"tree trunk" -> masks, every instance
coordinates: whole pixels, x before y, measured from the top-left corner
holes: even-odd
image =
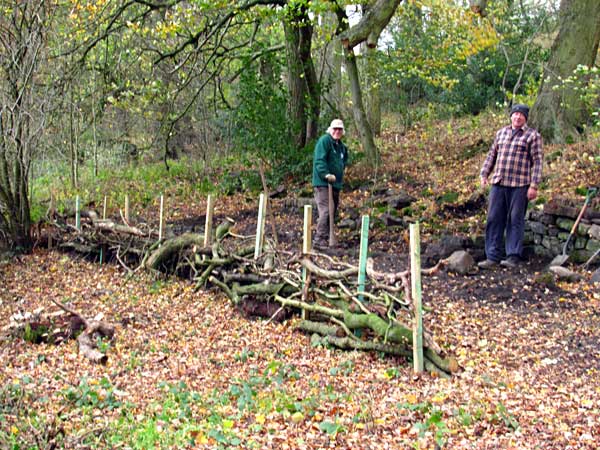
[[[311,53],[313,26],[307,14],[305,14],[300,29],[300,54],[303,66],[304,79],[306,84],[306,91],[308,99],[308,116],[306,120],[306,138],[307,142],[316,140],[318,136],[318,127],[320,112],[320,88]]]
[[[336,11],[338,18],[338,35],[344,47],[344,54],[352,98],[352,107],[354,117],[364,151],[370,164],[377,167],[380,163],[380,154],[374,142],[372,129],[367,118],[363,102],[358,70],[353,48],[361,43],[366,41],[368,47],[376,47],[380,34],[387,25],[402,0],[377,0],[365,13],[357,24],[349,28],[346,12],[338,7]]]
[[[391,19],[402,0],[376,0],[369,9],[365,11],[360,21],[355,25],[345,30],[345,31],[339,35],[345,48],[353,48],[366,40],[368,47],[376,47],[380,35]]]
[[[373,166],[378,166],[381,162],[379,151],[374,142],[372,130],[367,117],[363,103],[360,83],[356,59],[353,49],[344,49],[345,61],[345,65],[349,80],[352,99],[352,109],[356,126],[359,133],[360,140],[368,162]]]
[[[321,83],[323,87],[323,96],[325,113],[324,114],[327,119],[331,119],[337,117],[341,117],[343,96],[342,91],[342,46],[340,40],[335,39],[330,42],[324,47],[324,51],[322,56]],[[326,13],[321,18],[324,27],[336,27],[332,23],[336,18],[330,13]]]
[[[379,136],[381,133],[381,109],[380,88],[377,60],[377,48],[366,47],[365,52],[365,67],[366,103],[367,117],[374,136]]]
[[[580,65],[593,66],[596,58],[600,39],[600,2],[596,0],[562,0],[560,11],[560,29],[552,48],[550,59],[545,69],[542,83],[538,92],[537,98],[530,115],[530,122],[532,126],[536,127],[546,141],[552,143],[562,143],[574,139],[582,130],[589,117],[588,113],[579,93],[570,87],[563,85],[561,81],[573,75],[573,71]]]
[[[290,123],[290,131],[292,134],[292,140],[296,148],[303,148],[306,144],[306,128],[305,124],[306,108],[305,98],[306,92],[306,84],[304,78],[304,72],[301,57],[299,50],[300,42],[300,35],[297,25],[285,19],[284,26],[288,73],[288,82],[289,98],[288,111]]]

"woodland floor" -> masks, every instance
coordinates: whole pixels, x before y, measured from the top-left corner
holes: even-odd
[[[49,448],[53,438],[58,448],[109,448],[432,449],[438,445],[450,449],[596,449],[600,438],[600,289],[586,281],[551,284],[539,282],[538,276],[548,262],[532,258],[513,271],[505,268],[463,276],[443,273],[423,278],[424,305],[428,309],[424,321],[442,347],[457,357],[462,370],[448,381],[426,374],[414,376],[409,360],[310,346],[310,337],[294,330],[295,318],[282,323],[246,319],[219,291],[197,292],[188,280],[157,280],[141,272],[132,277],[119,265],[103,265],[57,252],[39,249],[0,267],[0,328],[6,325],[13,314],[38,308],[55,309],[49,299],[66,301],[89,318],[99,314],[116,325],[116,339],[109,345],[107,366],[92,365],[78,354],[76,341],[61,345],[35,344],[13,339],[0,342],[0,448]],[[406,231],[375,228],[369,238],[377,270],[397,271],[406,268]],[[238,194],[217,208],[217,215],[237,218],[236,233],[253,234],[255,225],[255,200]],[[301,242],[301,212],[274,202],[280,245],[297,251]],[[173,221],[174,229],[189,229],[204,224],[200,206],[197,211],[180,209]],[[447,224],[447,229],[470,233],[481,232],[482,210]],[[343,232],[339,235],[344,248],[339,257],[354,259],[358,232]],[[360,205],[362,192],[358,190],[344,194],[346,205]],[[430,182],[415,181],[403,185],[420,190]],[[436,233],[427,227],[423,238]]]

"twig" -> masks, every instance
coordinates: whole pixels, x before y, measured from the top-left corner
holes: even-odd
[[[127,270],[129,274],[131,274],[135,273],[135,271],[127,266],[122,260],[119,253],[120,253],[120,247],[119,245],[115,254],[117,260],[120,264],[121,266]],[[137,270],[140,268],[138,267],[136,270]]]
[[[265,326],[269,324],[279,313],[281,311],[284,309],[284,306],[280,306],[276,312],[265,322],[263,326]]]
[[[347,335],[349,337],[354,340],[359,340],[345,324],[344,322],[331,316],[330,320],[335,323],[342,328]]]

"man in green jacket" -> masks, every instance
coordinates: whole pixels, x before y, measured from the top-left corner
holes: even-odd
[[[344,125],[341,119],[334,119],[326,132],[318,141],[315,147],[313,161],[312,183],[318,211],[318,218],[313,247],[319,249],[326,248],[328,244],[329,224],[329,207],[328,184],[332,184],[333,189],[334,209],[336,213],[339,203],[339,194],[343,184],[343,174],[348,161],[348,150],[341,140],[344,133]]]

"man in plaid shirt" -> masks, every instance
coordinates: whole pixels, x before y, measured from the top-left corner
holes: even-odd
[[[535,199],[542,174],[543,151],[541,135],[534,129],[527,126],[529,107],[522,104],[514,104],[510,112],[511,124],[498,131],[480,172],[481,186],[485,187],[491,184],[489,199],[485,245],[486,259],[478,264],[479,268],[489,269],[500,263],[504,267],[515,268],[521,260],[527,202]]]

